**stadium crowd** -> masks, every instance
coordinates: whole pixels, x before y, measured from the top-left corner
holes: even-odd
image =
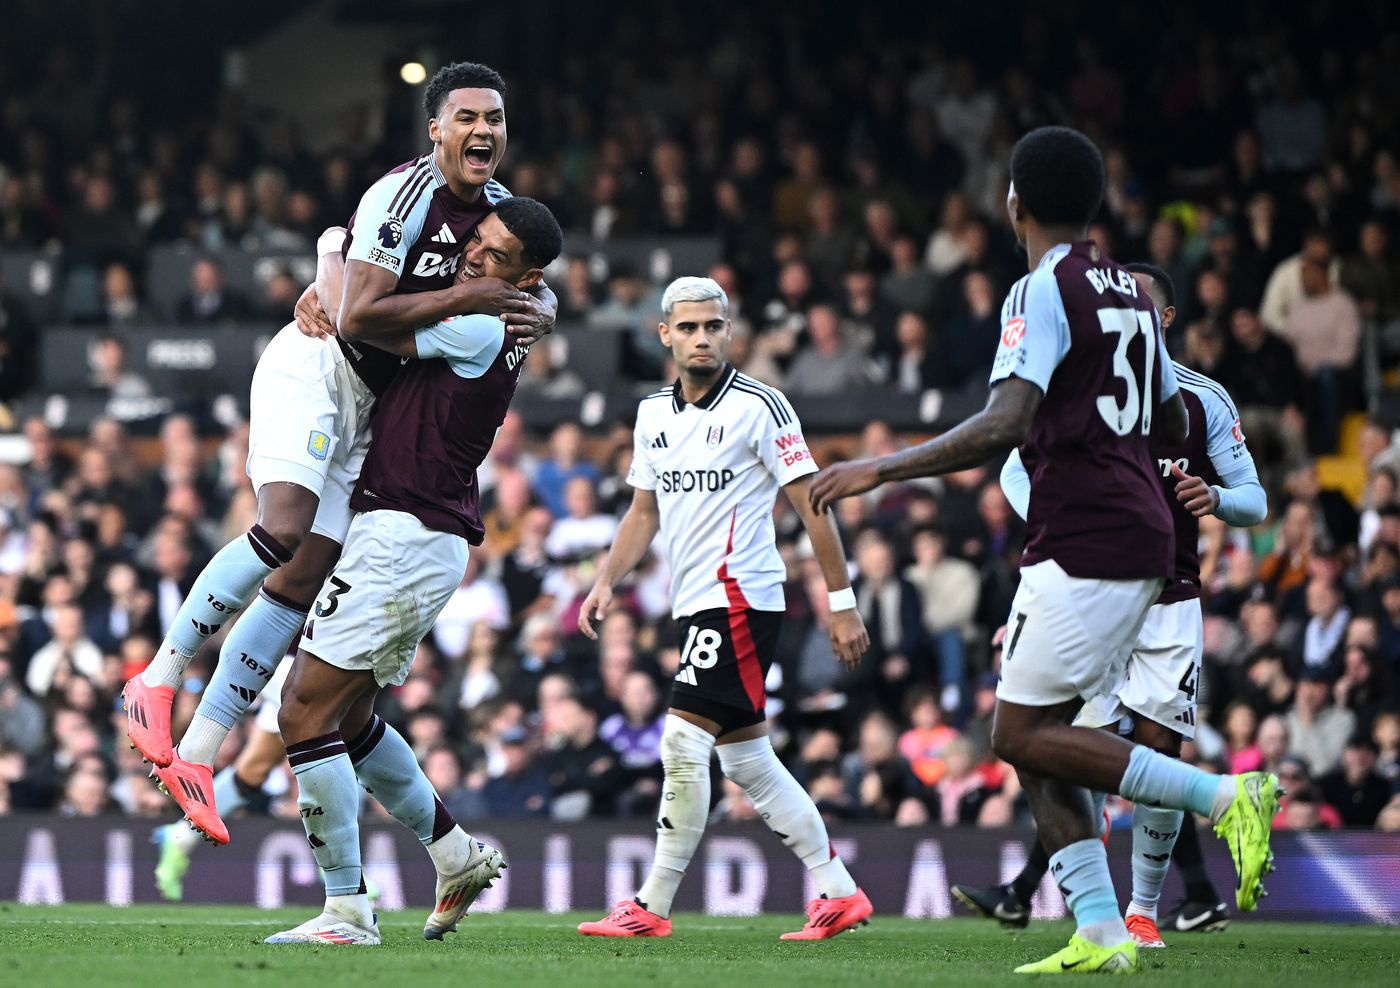
[[[1267,766],[1291,791],[1281,812],[1286,827],[1400,826],[1400,449],[1387,429],[1360,416],[1368,385],[1400,362],[1400,166],[1380,136],[1400,132],[1400,30],[1385,4],[1363,5],[1376,30],[1365,33],[1323,5],[1288,12],[1260,3],[1207,17],[1187,5],[1149,20],[1122,8],[1118,47],[1106,46],[1102,10],[1062,24],[1051,11],[1019,12],[1004,50],[964,49],[940,21],[898,34],[873,11],[840,30],[793,31],[790,17],[745,11],[711,46],[697,47],[681,14],[617,15],[600,50],[647,50],[642,62],[585,55],[591,25],[550,69],[511,74],[512,145],[502,179],[591,237],[717,235],[737,329],[733,357],[748,373],[798,395],[981,386],[997,343],[1000,300],[1022,268],[1002,217],[1008,148],[1021,131],[1051,121],[1084,128],[1105,148],[1110,188],[1094,237],[1117,260],[1150,260],[1171,273],[1178,295],[1173,354],[1228,387],[1272,500],[1269,521],[1247,533],[1203,523],[1206,647],[1200,732],[1186,754],[1236,772]],[[383,705],[458,818],[650,816],[658,790],[660,717],[678,658],[662,561],[645,564],[592,644],[577,634],[577,610],[629,497],[630,427],[530,433],[530,395],[581,392],[567,367],[536,359],[484,472],[488,535],[408,679]],[[83,441],[63,440],[38,418],[23,423],[24,455],[0,469],[0,812],[170,814],[126,744],[116,694],[149,657],[207,556],[253,523],[256,505],[245,475],[246,427],[201,437],[193,420],[173,414],[161,424],[158,465],[144,468],[121,421],[100,418]],[[785,505],[778,506],[790,606],[768,708],[783,756],[829,816],[917,825],[997,825],[1028,817],[1013,773],[988,753],[998,651],[990,645],[1015,588],[1020,526],[996,484],[995,465],[842,503],[839,515],[873,649],[858,672],[843,674],[829,650],[824,585]],[[301,285],[275,276],[257,300],[228,291],[213,260],[198,264],[178,311],[152,314],[141,290],[147,249],[179,240],[207,249],[302,246],[352,213],[360,190],[418,144],[345,138],[336,150],[313,156],[294,126],[225,89],[201,115],[169,121],[104,77],[118,53],[99,59],[80,42],[54,46],[30,76],[7,78],[0,114],[0,248],[44,248],[62,257],[62,320],[121,329],[149,319],[285,321]],[[658,289],[645,272],[570,259],[555,275],[564,319],[628,330],[628,375],[640,382],[666,378],[655,334]],[[0,294],[0,400],[33,390],[36,343],[44,331],[14,298]],[[120,340],[94,350],[94,386],[139,395],[144,383],[121,370]],[[1325,486],[1316,459],[1339,453],[1367,478],[1359,502]],[[218,639],[198,659],[176,706],[177,736],[210,669]],[[882,453],[910,441],[875,421],[843,450]],[[740,820],[754,811],[738,789],[718,788],[717,816]],[[296,815],[289,775],[275,775],[267,797],[273,812]]]

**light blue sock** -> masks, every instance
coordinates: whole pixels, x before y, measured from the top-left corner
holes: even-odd
[[[271,678],[305,623],[307,611],[292,606],[290,601],[273,599],[265,588],[254,600],[226,637],[215,672],[201,700],[198,712],[230,729],[251,705]]]
[[[168,641],[183,654],[193,655],[207,638],[219,630],[248,600],[266,578],[291,559],[291,554],[256,524],[247,534],[231,542],[218,552],[198,576],[188,596],[177,614],[173,627],[168,632]]]
[[[361,785],[399,822],[414,832],[423,844],[428,845],[451,830],[456,823],[440,801],[435,790],[421,769],[410,745],[395,729],[375,714],[361,735],[347,743],[347,750]]]
[[[1183,818],[1183,811],[1138,805],[1133,813],[1132,895],[1129,913],[1149,916],[1155,921],[1162,888],[1170,863],[1170,857],[1179,834]]]
[[[1207,772],[1138,744],[1131,753],[1128,767],[1120,784],[1119,793],[1131,801],[1157,807],[1185,810],[1217,820],[1229,804],[1228,795],[1234,791],[1233,776],[1220,776]]]
[[[358,820],[360,792],[353,767],[339,731],[288,746],[287,754],[298,783],[301,816],[315,859],[322,870],[327,896],[353,896],[361,890],[362,876]]]
[[[1112,946],[1125,942],[1129,936],[1119,912],[1109,870],[1106,849],[1100,840],[1094,838],[1071,843],[1050,857],[1050,873],[1058,885],[1077,921],[1079,935],[1101,946]]]

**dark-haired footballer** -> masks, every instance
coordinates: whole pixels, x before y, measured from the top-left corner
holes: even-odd
[[[1173,573],[1174,529],[1150,443],[1155,418],[1163,441],[1180,444],[1189,436],[1189,420],[1152,301],[1135,278],[1087,239],[1087,228],[1100,208],[1104,185],[1103,158],[1088,137],[1067,127],[1045,127],[1023,136],[1012,151],[1008,211],[1019,242],[1027,249],[1030,272],[1012,287],[1002,310],[1002,333],[986,409],[938,438],[890,456],[830,466],[811,485],[813,504],[818,510],[887,482],[962,470],[1018,449],[1032,481],[1020,583],[1009,619],[992,744],[997,754],[1017,768],[1058,884],[1079,925],[1068,946],[1043,961],[1017,967],[1019,974],[1140,970],[1138,949],[1120,916],[1090,791],[1119,793],[1132,800],[1209,815],[1229,844],[1239,873],[1237,904],[1246,911],[1256,909],[1263,873],[1270,863],[1269,834],[1278,798],[1277,777],[1260,773],[1220,777],[1100,730],[1071,725],[1082,704],[1116,685],[1150,607]]]
[[[200,574],[152,664],[124,688],[130,742],[157,766],[155,775],[196,829],[220,845],[230,839],[222,817],[247,801],[248,782],[225,771],[216,784],[211,767],[227,734],[263,690],[302,626],[316,594],[339,555],[351,521],[350,490],[368,449],[372,407],[399,369],[400,358],[368,345],[455,315],[477,313],[502,318],[523,342],[549,331],[558,304],[542,284],[527,292],[495,278],[454,281],[463,247],[474,229],[509,192],[491,177],[506,148],[505,82],[488,66],[458,62],[439,71],[428,86],[423,103],[433,150],[389,172],[366,191],[346,231],[327,231],[317,248],[322,257],[344,254],[344,299],[337,309],[342,339],[325,340],[326,332],[289,324],[271,341],[258,362],[251,385],[248,472],[258,498],[258,521],[245,536],[224,547]],[[226,637],[216,670],[176,753],[169,730],[173,696],[196,649],[254,599]]]
[[[283,694],[279,725],[298,788],[302,820],[326,887],[323,913],[299,927],[270,936],[267,943],[379,944],[379,934],[363,881],[358,821],[362,787],[425,844],[437,874],[435,908],[425,924],[424,938],[442,940],[504,866],[501,852],[464,832],[441,802],[405,738],[373,712],[379,689],[406,681],[417,649],[464,576],[470,549],[483,541],[476,474],[510,405],[530,343],[518,341],[496,316],[471,315],[400,333],[378,335],[374,345],[407,362],[379,398],[374,421],[375,434],[349,502],[355,513],[340,560],[330,574],[303,633]],[[530,198],[503,199],[475,231],[462,257],[465,278],[499,278],[523,291],[535,285],[562,248],[562,233],[550,210]],[[341,324],[341,337],[358,344],[359,331]]]
[[[1133,740],[1173,757],[1180,757],[1181,741],[1195,736],[1198,685],[1203,656],[1203,625],[1199,550],[1200,518],[1210,513],[1230,525],[1245,527],[1260,523],[1267,514],[1267,503],[1233,403],[1221,385],[1176,363],[1176,371],[1192,425],[1184,445],[1154,444],[1161,481],[1173,514],[1176,547],[1174,575],[1150,610],[1120,679],[1110,693],[1088,701],[1076,720],[1078,725],[1116,729],[1125,715],[1131,719]],[[1185,929],[1223,928],[1229,917],[1201,866],[1193,818],[1173,808],[1138,804],[1132,815],[1132,895],[1124,923],[1139,947],[1164,948],[1157,915],[1162,885],[1182,837],[1180,865],[1190,894]],[[954,885],[952,893],[972,910],[1010,926],[1025,927],[1030,917],[1030,897],[1049,868],[1049,857],[1038,840],[1023,870],[1012,882],[990,888]],[[1152,264],[1134,263],[1125,265],[1153,300],[1164,332],[1175,320],[1175,290],[1167,273]],[[1013,450],[1001,472],[1001,484],[1011,505],[1024,519],[1031,496],[1031,482],[1018,452]],[[1211,472],[1220,483],[1207,482]]]

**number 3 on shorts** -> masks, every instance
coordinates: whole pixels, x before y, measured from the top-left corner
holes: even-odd
[[[351,585],[333,575],[328,579],[332,587],[324,603],[317,601],[314,612],[317,617],[327,617],[335,613],[340,603],[340,596],[351,589]]]
[[[719,656],[718,650],[722,644],[722,636],[718,631],[711,629],[702,629],[696,626],[692,626],[681,653],[680,664],[684,665],[688,663],[700,669],[710,669],[717,663]]]

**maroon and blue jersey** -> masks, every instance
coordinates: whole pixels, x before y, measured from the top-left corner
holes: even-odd
[[[1153,448],[1167,500],[1173,516],[1175,536],[1175,561],[1173,573],[1157,603],[1172,603],[1199,598],[1201,594],[1200,558],[1199,554],[1200,522],[1176,497],[1175,490],[1178,480],[1172,470],[1174,464],[1186,475],[1205,477],[1207,482],[1227,490],[1240,491],[1248,486],[1259,487],[1257,473],[1243,433],[1238,412],[1225,389],[1216,382],[1179,364],[1173,364],[1188,415],[1191,430],[1184,443],[1172,445],[1157,441]],[[1223,510],[1216,512],[1226,521],[1235,524],[1252,524],[1260,519],[1253,517],[1237,520]]]
[[[1089,579],[1146,579],[1171,577],[1175,553],[1174,526],[1151,445],[1152,419],[1159,405],[1178,390],[1177,377],[1166,354],[1153,302],[1128,271],[1102,254],[1093,242],[1057,245],[1010,290],[1002,311],[1002,334],[991,377],[992,386],[1014,375],[1035,384],[1045,394],[1019,453],[1031,480],[1023,566],[1053,560],[1071,576]]]
[[[349,229],[343,251],[346,260],[358,260],[385,268],[398,278],[395,294],[442,290],[451,286],[459,267],[462,250],[478,223],[488,215],[495,204],[511,194],[500,183],[490,179],[475,202],[465,202],[452,192],[437,165],[432,151],[390,170],[366,191],[348,225]],[[382,349],[340,341],[340,346],[357,373],[376,396],[381,396],[401,366],[400,358]]]
[[[499,317],[486,315],[458,316],[416,331],[419,360],[407,360],[378,400],[372,422],[373,438],[349,504],[354,511],[395,510],[413,514],[429,529],[459,536],[478,546],[484,537],[476,472],[491,446],[512,400],[529,344],[515,341]]]

